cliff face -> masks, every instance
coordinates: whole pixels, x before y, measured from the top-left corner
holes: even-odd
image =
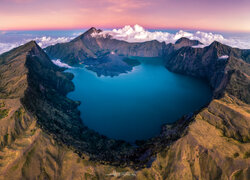
[[[51,62],[49,58],[34,41],[8,52],[0,55],[0,137],[0,179],[92,179],[96,178],[109,179],[223,179],[249,179],[250,163],[250,142],[249,69],[249,51],[236,49],[215,42],[205,48],[199,48],[183,47],[177,50],[170,44],[163,50],[158,51],[164,54],[167,68],[175,72],[206,79],[214,90],[214,99],[205,107],[197,112],[187,115],[173,125],[164,125],[160,136],[148,140],[135,149],[124,142],[108,139],[90,130],[81,123],[77,107],[79,103],[64,97],[69,91],[75,89],[71,81],[73,75],[66,73]],[[95,40],[88,45],[99,47]]]
[[[166,67],[172,71],[184,74],[206,79],[214,90],[214,97],[219,97],[224,91],[227,87],[228,92],[249,104],[250,100],[248,88],[249,90],[249,79],[245,76],[249,76],[250,70],[248,62],[249,56],[244,52],[248,52],[247,51],[229,47],[218,42],[215,42],[210,45],[204,48],[200,48],[184,47],[174,52],[165,58]],[[241,75],[241,82],[236,80]],[[239,89],[244,92],[239,93]]]

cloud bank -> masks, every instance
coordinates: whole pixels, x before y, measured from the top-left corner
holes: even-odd
[[[220,59],[228,59],[230,57],[227,55],[223,55],[218,58]]]
[[[16,42],[8,43],[4,42],[0,42],[0,54],[1,54],[10,50],[14,48],[24,44],[34,39],[41,48],[45,48],[45,47],[59,43],[62,43],[67,42],[73,39],[75,37],[56,37],[56,38],[48,36],[41,36],[43,37],[38,37],[31,39],[33,38],[29,38],[22,40],[20,40]]]
[[[20,45],[18,44],[20,43],[1,43],[0,41],[0,54],[1,54],[14,48]]]
[[[161,42],[171,43],[175,43],[176,41],[182,37],[184,37],[188,38],[192,40],[198,40],[204,44],[206,46],[210,44],[214,41],[218,41],[225,44],[235,47],[241,48],[243,49],[250,48],[250,42],[239,38],[225,38],[223,35],[209,32],[205,32],[197,31],[193,33],[181,30],[175,33],[172,33],[160,31],[156,31],[152,32],[144,29],[142,26],[136,25],[132,27],[130,26],[126,26],[120,29],[114,29],[110,31],[103,31],[102,33],[103,35],[110,34],[113,38],[130,42],[141,42],[153,40],[157,40]],[[198,46],[201,47],[203,46]]]
[[[60,59],[56,59],[58,60],[52,60],[52,62],[56,65],[60,67],[69,68],[73,68],[67,64],[60,61]]]
[[[111,35],[113,38],[130,42],[141,42],[153,40],[157,40],[161,42],[171,43],[175,43],[178,39],[182,37],[186,37],[192,40],[198,40],[205,45],[194,46],[194,48],[201,48],[210,44],[214,41],[218,41],[222,43],[233,47],[237,47],[243,49],[250,49],[250,35],[246,36],[237,36],[235,37],[231,36],[225,37],[221,34],[217,34],[215,33],[198,31],[194,32],[189,32],[181,30],[175,33],[166,32],[162,31],[151,31],[144,29],[142,26],[137,25],[133,26],[126,26],[120,29],[105,30],[100,34],[92,34],[95,35],[99,35],[104,36]],[[8,34],[8,31],[0,31],[0,54],[7,51],[24,44],[34,39],[42,48],[59,43],[63,43],[67,42],[80,35],[82,33],[76,32],[71,34],[67,33],[68,35],[63,34],[62,36],[58,37],[53,37],[53,35],[49,34],[39,36],[30,34],[18,34],[14,40],[9,41],[6,37],[13,36]]]
[[[69,37],[62,37],[54,38],[46,36],[42,36],[44,37],[36,38],[34,39],[40,47],[45,48],[45,47],[59,43],[64,43],[69,41],[73,39],[71,36],[71,38]]]

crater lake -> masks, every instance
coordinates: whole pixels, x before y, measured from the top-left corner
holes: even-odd
[[[83,66],[66,70],[74,74],[73,82],[75,85],[75,90],[69,93],[68,98],[82,102],[79,108],[83,123],[88,127],[110,138],[124,140],[132,143],[136,140],[145,140],[160,134],[162,125],[168,123],[173,123],[179,119],[184,115],[191,113],[199,109],[209,102],[212,96],[212,92],[206,81],[170,72],[164,67],[163,60],[158,58],[135,58],[141,62],[140,66],[135,66],[131,72],[125,73],[114,77],[102,76],[98,77],[95,72],[88,70]]]

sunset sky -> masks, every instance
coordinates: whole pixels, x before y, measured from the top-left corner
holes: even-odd
[[[130,25],[139,24],[147,28],[156,29],[193,29],[208,30],[229,31],[250,32],[250,0],[0,0],[0,30],[24,30],[63,29],[86,28],[93,26],[101,28],[107,28],[122,27],[125,25]]]

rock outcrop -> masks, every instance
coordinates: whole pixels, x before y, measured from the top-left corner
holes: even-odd
[[[197,40],[191,40],[185,37],[181,37],[183,38],[178,39],[175,43],[174,45],[175,49],[180,49],[180,48],[189,46],[190,47],[195,46],[202,45],[204,44]]]

